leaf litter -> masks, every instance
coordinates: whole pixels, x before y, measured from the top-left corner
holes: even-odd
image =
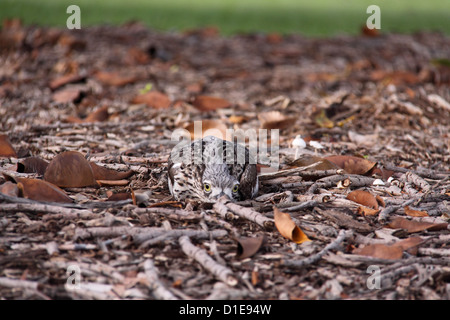
[[[0,135],[0,296],[7,299],[286,299],[450,299],[450,237],[448,221],[450,217],[450,161],[449,66],[443,62],[450,54],[450,38],[440,33],[419,33],[412,35],[370,33],[321,39],[307,38],[300,35],[248,34],[225,37],[208,29],[182,33],[158,33],[134,22],[119,27],[105,26],[91,27],[76,31],[20,25],[17,21],[5,24],[0,33]],[[273,170],[265,163],[259,163],[260,189],[257,198],[238,203],[217,202],[214,206],[193,207],[173,201],[167,188],[166,163],[174,143],[170,135],[176,128],[190,128],[195,121],[203,121],[207,130],[267,128],[270,145],[270,129],[279,129],[279,170]],[[383,287],[378,291],[367,288],[368,266],[380,266]],[[81,269],[81,288],[72,290],[66,272],[75,264]],[[292,141],[299,135],[306,143],[302,148],[293,147]]]

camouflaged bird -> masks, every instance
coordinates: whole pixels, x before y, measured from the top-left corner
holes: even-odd
[[[174,198],[178,201],[189,200],[205,202],[214,202],[219,198],[225,195],[231,200],[238,201],[253,198],[258,192],[258,182],[256,162],[247,148],[239,144],[220,139],[213,136],[208,136],[201,139],[195,140],[194,142],[175,147],[172,151],[168,163],[168,183],[170,191]]]

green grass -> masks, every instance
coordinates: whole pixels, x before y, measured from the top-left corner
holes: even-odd
[[[350,34],[358,33],[368,17],[366,10],[369,5],[376,4],[381,8],[381,32],[399,32],[406,33],[429,30],[441,31],[450,35],[450,0],[343,0],[339,1],[331,0],[304,1],[300,0],[144,0],[7,0],[0,0],[0,19],[11,17],[19,17],[27,24],[34,24],[65,27],[68,16],[65,9],[73,3],[81,7],[81,27],[98,24],[120,24],[132,20],[138,20],[155,29],[162,30],[182,30],[207,26],[217,26],[223,34],[228,35],[243,32],[266,32],[299,33],[311,36],[327,36],[345,33]]]

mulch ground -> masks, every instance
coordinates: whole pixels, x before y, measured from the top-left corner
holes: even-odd
[[[398,34],[372,34],[316,39],[298,35],[258,34],[223,37],[213,28],[174,33],[152,31],[135,22],[118,27],[102,26],[71,30],[22,26],[18,21],[4,21],[0,36],[0,122],[2,137],[0,171],[0,297],[6,299],[424,299],[450,299],[450,136],[450,37],[438,33]],[[279,129],[279,171],[269,170],[262,163],[259,197],[236,204],[223,203],[207,206],[193,206],[172,201],[166,182],[167,159],[176,142],[170,137],[177,128],[187,128],[196,120],[214,129],[269,129]],[[99,185],[62,187],[70,202],[56,202],[25,182],[32,178],[44,181],[48,166],[30,165],[29,157],[36,157],[49,163],[65,151],[77,151],[91,162],[111,170],[97,180]],[[275,210],[290,214],[292,238],[280,232]],[[308,143],[297,160],[292,142],[298,134]],[[364,191],[362,198],[348,196],[355,190]],[[206,253],[210,259],[207,266],[201,265]],[[320,148],[309,145],[312,140],[320,143]],[[70,170],[56,175],[70,176]]]

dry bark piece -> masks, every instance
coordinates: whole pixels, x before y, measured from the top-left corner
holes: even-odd
[[[243,259],[248,258],[252,256],[257,253],[262,246],[266,241],[266,237],[263,235],[264,236],[250,237],[242,237],[235,239],[237,242],[237,253],[236,257],[239,259]]]
[[[40,201],[70,203],[74,201],[62,190],[55,185],[46,181],[38,179],[20,178],[16,177],[15,179],[21,195],[25,198]]]
[[[369,192],[361,190],[356,190],[349,193],[346,198],[349,200],[353,201],[360,204],[373,209],[378,210],[378,203],[375,197]]]
[[[267,112],[259,114],[258,113],[258,118],[261,123],[261,128],[264,129],[279,129],[281,130],[286,129],[290,127],[295,123],[297,119],[293,117],[288,117],[282,114],[281,112],[277,111],[269,111],[271,112]]]
[[[410,233],[420,232],[425,230],[436,231],[443,230],[448,227],[448,223],[436,223],[420,221],[411,220],[401,217],[397,217],[391,222],[386,226],[395,229],[403,229]]]
[[[213,111],[217,109],[226,108],[230,107],[233,104],[227,100],[219,97],[203,95],[197,95],[192,102],[192,105],[201,111]]]
[[[281,212],[278,208],[274,207],[274,217],[275,225],[278,231],[286,238],[293,241],[298,244],[300,244],[306,241],[312,241],[304,233],[294,222],[289,214]]]
[[[0,157],[17,157],[17,155],[7,135],[1,134],[0,135]]]
[[[370,161],[369,160],[353,156],[345,155],[336,155],[334,156],[329,156],[324,158],[328,160],[337,165],[348,173],[350,174],[369,175],[378,163]]]
[[[22,173],[37,173],[40,175],[44,175],[45,172],[49,163],[45,160],[41,158],[37,157],[29,157],[17,163],[17,172]]]
[[[146,93],[137,95],[132,101],[132,103],[139,104],[144,104],[148,106],[149,107],[159,109],[165,109],[170,107],[171,103],[171,101],[169,97],[165,94],[158,91],[151,91]]]
[[[44,179],[60,187],[79,187],[96,186],[97,184],[95,180],[94,174],[89,162],[84,157],[81,153],[74,151],[67,151],[58,155],[50,162],[44,175]]]

